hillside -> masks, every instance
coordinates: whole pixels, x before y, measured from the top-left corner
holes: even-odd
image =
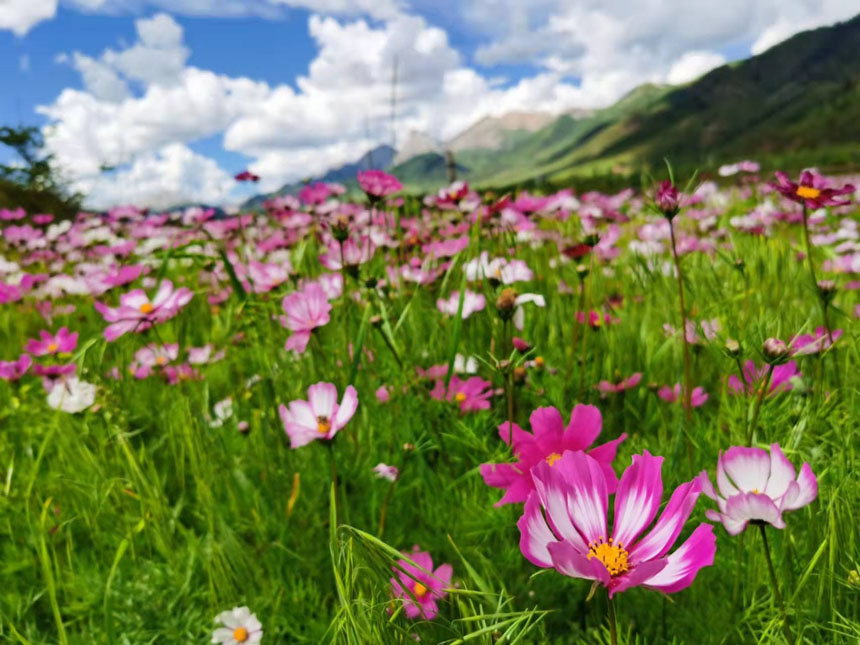
[[[848,168],[860,167],[860,35],[860,16],[835,26],[801,33],[757,56],[718,68],[685,87],[642,85],[610,107],[579,119],[567,114],[533,133],[515,133],[497,150],[464,150],[457,154],[457,164],[465,169],[459,174],[478,186],[504,186],[533,182],[562,183],[572,179],[600,175],[632,175],[661,163],[665,156],[682,168],[709,168],[745,156],[793,168],[811,163]],[[418,181],[409,168],[409,182]],[[402,166],[391,169],[397,175]]]

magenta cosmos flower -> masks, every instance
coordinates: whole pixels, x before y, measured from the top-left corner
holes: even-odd
[[[630,377],[621,380],[616,383],[612,383],[607,380],[603,380],[595,387],[601,394],[602,399],[610,393],[619,393],[637,386],[641,382],[642,374],[640,373],[633,373]]]
[[[554,568],[563,575],[597,581],[608,588],[610,597],[637,585],[672,594],[689,586],[700,569],[713,563],[716,548],[713,526],[701,523],[683,544],[670,555],[666,555],[676,541],[700,494],[702,484],[696,479],[677,487],[660,517],[646,536],[639,537],[654,519],[660,506],[662,493],[661,469],[663,458],[647,453],[633,456],[633,462],[621,477],[615,497],[613,529],[611,534],[607,526],[608,492],[604,470],[598,461],[582,452],[567,452],[551,466],[547,461],[539,462],[532,470],[536,491],[528,499],[518,524],[521,534],[520,548],[525,557],[539,567]]]
[[[403,188],[401,182],[395,177],[381,170],[372,169],[365,171],[358,171],[357,178],[360,188],[371,198],[378,199],[400,191]]]
[[[397,566],[392,568],[397,577],[391,577],[392,595],[396,598],[401,598],[406,616],[411,619],[422,617],[429,620],[435,618],[438,613],[437,600],[444,599],[447,595],[446,589],[450,587],[453,570],[450,564],[441,564],[434,572],[432,559],[429,553],[419,550],[417,545],[411,553],[404,553],[413,563],[402,559],[397,561]]]
[[[659,388],[657,395],[662,399],[670,403],[680,402],[683,403],[682,390],[681,384],[677,383],[672,387],[665,385]],[[709,399],[708,395],[701,386],[694,388],[691,393],[690,400],[691,407],[700,407]]]
[[[151,300],[143,289],[135,289],[120,296],[120,307],[111,308],[98,301],[93,304],[109,325],[104,331],[104,337],[109,343],[131,331],[142,331],[157,323],[161,323],[175,316],[191,300],[193,293],[184,287],[175,290],[170,280],[162,280],[155,296]]]
[[[309,283],[302,291],[290,293],[282,300],[282,308],[287,316],[281,318],[281,324],[294,333],[286,340],[285,350],[293,350],[300,354],[304,352],[309,341],[311,332],[316,328],[323,326],[330,321],[329,313],[332,307],[328,300],[325,292],[318,283]]]
[[[21,354],[17,360],[13,361],[0,361],[0,380],[15,381],[21,378],[28,370],[32,364],[32,358],[27,354]]]
[[[55,335],[45,330],[40,331],[40,339],[29,339],[25,346],[25,351],[34,356],[42,356],[52,354],[72,352],[76,348],[78,340],[78,332],[70,333],[67,327],[61,327]]]
[[[768,365],[757,368],[753,361],[749,360],[744,363],[743,369],[744,385],[736,375],[729,375],[728,384],[734,394],[741,394],[756,395],[761,387],[769,369]],[[771,376],[768,391],[768,395],[791,390],[793,387],[790,381],[793,377],[803,376],[798,370],[795,361],[789,361],[788,363],[774,367]]]
[[[786,528],[781,513],[798,509],[811,503],[817,496],[817,480],[808,463],[803,463],[799,476],[777,443],[770,445],[770,455],[762,448],[733,446],[718,458],[716,477],[719,495],[715,490],[707,473],[703,471],[699,476],[704,494],[717,502],[719,511],[707,510],[707,517],[713,521],[720,521],[730,535],[736,535],[744,531],[748,523],[768,523],[779,529]]]
[[[476,376],[464,381],[454,375],[451,380],[446,394],[443,380],[438,380],[430,393],[431,397],[437,400],[446,400],[456,402],[459,406],[462,412],[469,412],[489,409],[490,405],[489,399],[492,395],[492,384]]]
[[[481,475],[488,486],[504,489],[505,493],[496,506],[512,503],[524,502],[535,489],[532,474],[533,466],[544,461],[551,466],[567,451],[585,451],[600,464],[605,476],[609,494],[614,492],[617,485],[617,478],[611,464],[615,457],[618,445],[626,439],[627,435],[623,434],[618,438],[588,450],[602,430],[602,415],[595,406],[579,404],[572,411],[569,422],[565,428],[560,411],[553,407],[542,407],[533,411],[529,419],[532,433],[527,432],[515,423],[511,434],[508,421],[498,426],[500,438],[508,445],[512,445],[514,456],[519,460],[515,463],[482,464],[480,468]]]
[[[832,334],[828,334],[827,330],[820,326],[815,330],[815,334],[801,334],[792,339],[789,344],[789,350],[792,355],[806,355],[817,354],[830,348],[844,333],[842,329],[836,329],[832,330]]]
[[[784,172],[779,171],[775,173],[777,181],[769,184],[776,190],[788,199],[801,204],[812,210],[827,206],[842,206],[850,203],[850,199],[839,200],[835,197],[852,194],[856,189],[853,185],[847,184],[839,188],[828,187],[828,180],[824,177],[806,170],[802,172],[798,183],[792,182]]]
[[[350,385],[346,389],[339,405],[337,401],[337,387],[330,383],[321,382],[308,387],[308,400],[297,400],[290,402],[289,407],[279,405],[279,412],[286,432],[290,439],[292,449],[299,448],[317,439],[332,439],[347,423],[354,416],[358,403],[357,391]]]

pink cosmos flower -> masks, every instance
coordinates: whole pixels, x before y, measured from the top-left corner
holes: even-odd
[[[616,383],[612,383],[607,380],[601,380],[595,388],[601,393],[601,398],[605,398],[609,393],[619,393],[636,386],[641,382],[642,374],[640,373],[633,373],[630,377],[621,380]]]
[[[657,395],[662,399],[670,403],[683,402],[683,398],[681,394],[682,390],[680,383],[677,383],[672,387],[665,385],[659,388]],[[694,388],[691,393],[690,404],[693,407],[700,407],[710,398],[701,386]]]
[[[306,185],[299,191],[297,196],[301,200],[303,204],[310,205],[316,205],[324,203],[332,193],[331,189],[326,183],[320,182]]]
[[[616,455],[618,445],[626,439],[627,435],[623,434],[618,438],[590,449],[602,429],[602,416],[597,407],[579,404],[572,411],[569,422],[565,428],[560,411],[553,407],[536,408],[530,416],[531,434],[514,424],[511,434],[508,421],[498,426],[499,435],[505,443],[512,446],[514,455],[519,460],[514,463],[482,464],[480,468],[481,475],[488,486],[505,489],[505,493],[496,506],[524,502],[535,489],[532,473],[533,466],[544,461],[551,466],[567,451],[585,451],[600,464],[606,478],[607,490],[611,493],[616,490],[617,478],[611,465]]]
[[[379,403],[387,403],[390,399],[390,394],[386,386],[382,385],[375,391],[375,395]]]
[[[163,322],[172,318],[191,300],[193,293],[184,287],[175,290],[170,280],[162,280],[156,294],[151,300],[143,289],[135,289],[120,296],[120,307],[111,308],[98,301],[93,304],[109,325],[104,331],[104,337],[109,343],[131,331],[141,332],[154,324]]]
[[[397,178],[381,170],[370,169],[370,170],[357,172],[357,179],[360,187],[369,197],[377,199],[384,197],[399,191],[402,189],[402,184]]]
[[[621,321],[607,313],[601,314],[598,312],[592,310],[587,313],[587,324],[596,330],[605,324],[617,324]],[[586,322],[586,313],[581,311],[575,312],[575,317],[578,323],[583,324]]]
[[[351,237],[344,241],[342,250],[340,243],[333,241],[329,243],[326,253],[322,254],[319,258],[320,263],[330,271],[340,271],[343,266],[350,267],[357,267],[370,261],[376,251],[376,247],[368,236],[362,236],[358,239]]]
[[[27,354],[21,354],[18,360],[12,361],[0,361],[0,380],[11,381],[15,381],[21,378],[28,370],[32,364],[32,358]]]
[[[775,174],[777,182],[770,182],[770,186],[790,200],[803,205],[812,210],[827,206],[842,206],[850,203],[850,198],[840,200],[835,197],[854,194],[855,188],[852,184],[847,184],[839,188],[829,187],[827,179],[808,170],[802,172],[798,183],[792,182],[784,172],[778,171]]]
[[[709,509],[705,515],[713,521],[720,521],[731,536],[742,532],[749,523],[768,523],[779,529],[786,528],[781,513],[798,509],[811,503],[817,496],[817,480],[809,464],[805,462],[797,476],[794,467],[785,456],[777,443],[770,445],[770,454],[761,448],[733,446],[718,458],[716,477],[719,495],[715,490],[707,473],[703,471],[699,476],[703,494],[717,502],[719,512]]]
[[[815,335],[809,334],[803,334],[797,336],[789,342],[790,351],[792,355],[807,355],[816,354],[831,348],[831,338],[824,327],[819,326],[815,331]],[[836,329],[832,331],[832,340],[834,344],[844,333],[842,329]]]
[[[165,345],[150,344],[138,350],[135,354],[135,360],[142,365],[150,367],[163,367],[174,361],[178,358],[179,351],[179,347],[177,343],[173,343]]]
[[[202,378],[198,370],[188,363],[183,363],[176,365],[165,365],[162,369],[162,375],[166,380],[169,385],[175,385],[180,382],[191,380],[199,380]]]
[[[432,559],[429,553],[420,551],[416,545],[411,553],[403,553],[412,561],[398,560],[397,566],[392,568],[396,575],[390,579],[393,596],[402,600],[405,613],[408,618],[413,619],[420,617],[431,621],[438,613],[437,600],[444,599],[447,595],[446,588],[450,588],[453,571],[450,564],[441,564],[434,572]]]
[[[287,316],[281,318],[281,325],[290,330],[294,333],[286,340],[285,349],[301,354],[305,351],[310,338],[311,331],[328,323],[330,319],[329,314],[332,308],[322,287],[316,283],[309,283],[302,291],[290,293],[282,301],[282,308]]]
[[[520,548],[526,558],[538,567],[553,568],[564,575],[596,581],[608,588],[610,596],[638,585],[666,593],[673,593],[689,587],[700,569],[713,563],[716,548],[713,527],[706,523],[700,524],[677,550],[667,556],[690,514],[701,491],[701,484],[697,478],[676,488],[660,517],[646,536],[640,537],[656,516],[662,497],[661,458],[646,452],[633,456],[633,464],[622,474],[615,496],[613,528],[611,534],[607,525],[608,493],[604,470],[598,461],[582,452],[567,451],[552,466],[546,461],[539,462],[531,471],[537,489],[528,499],[518,525],[521,535]]]
[[[734,394],[747,394],[753,396],[757,394],[758,390],[766,376],[769,366],[765,365],[757,369],[753,360],[747,360],[743,366],[743,373],[745,384],[741,383],[739,378],[734,375],[729,376],[728,385]],[[801,378],[802,374],[798,370],[795,361],[789,361],[788,363],[774,367],[771,377],[768,391],[769,395],[779,392],[790,391],[793,387],[790,381],[796,376]]]
[[[357,392],[353,386],[347,386],[340,404],[337,403],[337,387],[330,383],[320,382],[308,388],[308,400],[297,400],[290,402],[289,407],[279,405],[279,412],[286,432],[290,439],[292,449],[297,449],[317,439],[333,439],[337,432],[344,427],[353,416],[357,408],[358,402]]]
[[[396,481],[399,476],[399,469],[395,466],[387,465],[383,463],[378,463],[373,470],[377,477],[392,482]]]
[[[485,308],[486,303],[484,295],[467,289],[465,292],[462,313],[462,318],[466,319],[474,313],[481,311]],[[446,299],[441,298],[437,300],[437,307],[440,312],[449,316],[456,316],[459,305],[459,292],[454,292]]]
[[[489,409],[490,405],[489,399],[492,395],[492,384],[476,376],[463,381],[458,376],[452,376],[446,395],[443,380],[438,380],[430,395],[433,399],[453,401],[458,404],[462,412],[469,412]]]
[[[40,331],[40,340],[34,339],[29,339],[25,346],[25,351],[34,356],[42,356],[52,354],[72,352],[77,346],[78,336],[78,332],[70,333],[67,327],[62,327],[55,335],[45,330]]]

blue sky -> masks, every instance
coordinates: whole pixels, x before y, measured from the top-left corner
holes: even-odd
[[[724,0],[719,6],[682,0],[601,2],[590,0],[10,0],[0,6],[0,70],[5,85],[0,97],[0,124],[31,124],[45,127],[47,146],[67,178],[99,207],[129,196],[159,207],[173,200],[231,202],[251,189],[235,187],[230,176],[247,167],[263,176],[262,188],[268,189],[358,158],[370,147],[390,140],[392,126],[408,149],[413,131],[440,144],[481,117],[514,111],[561,112],[572,108],[608,105],[641,82],[684,83],[726,62],[758,53],[798,31],[851,17],[853,0],[825,0],[813,6],[803,0]],[[390,78],[394,59],[400,73],[396,120],[389,120]],[[105,176],[99,170],[104,164],[117,168]]]

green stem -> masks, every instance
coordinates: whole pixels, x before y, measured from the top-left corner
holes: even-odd
[[[781,612],[784,632],[788,644],[791,645],[795,642],[789,623],[789,621],[784,602],[781,594],[773,565],[769,547],[767,539],[765,526],[762,522],[759,526],[761,534],[763,547],[774,594]]]
[[[611,645],[617,645],[618,641],[617,636],[616,613],[613,599],[610,594],[608,597],[608,620],[610,632],[610,639]]]
[[[756,428],[759,415],[763,400],[766,396],[773,372],[774,367],[771,363],[768,368],[765,378],[758,392],[753,412],[753,415],[749,425],[746,445],[751,447],[754,436],[754,433]]]
[[[672,255],[676,271],[678,283],[680,313],[681,317],[681,331],[683,343],[684,375],[684,392],[683,405],[687,421],[691,421],[692,415],[691,396],[692,392],[691,381],[691,374],[688,342],[686,333],[687,323],[683,282],[683,276],[680,261],[677,252],[673,220],[669,219],[672,250]],[[690,447],[688,437],[688,449]]]

